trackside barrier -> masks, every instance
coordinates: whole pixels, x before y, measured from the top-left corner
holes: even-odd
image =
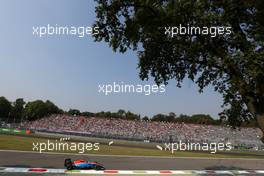
[[[10,128],[0,128],[0,133],[11,134],[22,134],[26,135],[31,134],[31,130],[20,129]]]

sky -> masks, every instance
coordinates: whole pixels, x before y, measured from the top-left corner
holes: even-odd
[[[98,92],[98,86],[115,82],[137,85],[154,84],[153,80],[147,81],[143,81],[139,79],[139,71],[137,68],[138,60],[136,51],[129,51],[123,54],[113,52],[106,43],[100,42],[94,42],[92,37],[88,36],[81,38],[74,36],[52,36],[40,38],[33,34],[33,26],[59,25],[76,26],[91,26],[96,19],[94,10],[96,4],[91,0],[22,0],[0,0],[0,96],[4,96],[11,101],[21,97],[28,101],[39,99],[45,100],[49,99],[61,108],[65,110],[72,108],[93,112],[104,111],[116,111],[119,109],[129,110],[142,116],[152,116],[158,113],[164,113],[175,112],[177,115],[182,114],[186,114],[190,115],[199,113],[208,114],[216,118],[221,110],[222,99],[220,94],[214,92],[212,87],[207,87],[202,94],[198,93],[198,88],[194,83],[189,80],[185,80],[182,88],[177,88],[175,80],[170,81],[165,93],[153,94],[148,96],[143,94],[135,93],[123,93],[107,95]]]

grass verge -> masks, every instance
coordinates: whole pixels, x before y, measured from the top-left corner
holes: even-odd
[[[100,150],[96,151],[85,151],[84,154],[89,154],[112,155],[118,155],[141,156],[153,156],[176,157],[197,157],[220,158],[255,158],[264,159],[264,153],[259,153],[237,152],[239,151],[234,152],[226,153],[228,152],[223,153],[209,154],[211,153],[202,152],[178,151],[173,153],[173,154],[167,151],[161,151],[155,148],[142,148],[138,147],[118,146],[114,144],[110,146],[102,144],[100,144]],[[33,151],[33,143],[39,143],[44,142],[46,143],[48,139],[54,143],[56,139],[51,139],[39,137],[31,136],[31,137],[0,134],[0,150],[10,150],[29,151]],[[71,153],[77,153],[79,152],[67,151],[56,151],[54,152]],[[79,142],[73,141],[77,143]]]

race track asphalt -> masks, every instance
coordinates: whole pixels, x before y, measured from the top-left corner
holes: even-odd
[[[253,170],[259,170],[264,169],[264,159],[220,159],[198,158],[179,158],[149,157],[141,157],[119,156],[88,155],[81,156],[68,154],[53,154],[25,152],[7,151],[0,151],[0,167],[15,167],[30,168],[34,167],[49,168],[64,168],[64,159],[68,158],[75,159],[86,159],[90,161],[96,161],[103,164],[107,169],[126,170],[244,170],[248,169]]]
[[[0,173],[0,176],[63,176],[66,174],[45,174],[47,173],[43,174],[29,173]]]

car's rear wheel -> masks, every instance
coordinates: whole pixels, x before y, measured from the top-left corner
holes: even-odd
[[[72,170],[73,169],[73,165],[71,159],[65,159],[65,161],[64,165],[67,169],[68,170]]]

